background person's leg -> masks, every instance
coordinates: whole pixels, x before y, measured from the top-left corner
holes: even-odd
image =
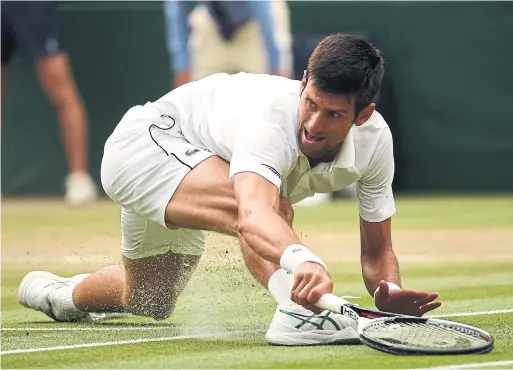
[[[69,175],[66,182],[66,199],[73,205],[80,205],[95,200],[97,196],[97,190],[88,173],[88,152],[87,148],[88,138],[88,125],[86,112],[70,68],[68,55],[63,49],[60,41],[60,30],[57,12],[57,2],[37,1],[35,2],[9,2],[5,7],[8,12],[13,32],[22,53],[35,62],[35,67],[42,89],[57,112],[69,169]],[[4,11],[4,3],[1,10]]]
[[[230,73],[234,71],[230,69],[231,63],[229,59],[229,55],[230,45],[222,37],[216,24],[209,13],[207,7],[203,5],[197,5],[188,18],[191,26],[191,32],[189,44],[191,59],[191,80],[197,80],[215,73]]]
[[[2,3],[1,20],[1,89],[2,119],[3,122],[3,116],[5,97],[7,89],[7,84],[9,65],[14,54],[16,50],[17,45],[14,33],[13,32],[9,15],[10,15],[9,7],[4,7],[5,3]]]
[[[66,181],[66,200],[73,205],[81,205],[97,200],[97,190],[88,172],[88,125],[86,112],[70,69],[68,56],[64,51],[36,61],[36,69],[42,88],[57,112],[69,169],[69,174]]]
[[[243,25],[235,34],[234,37],[230,43],[227,51],[229,56],[229,68],[233,71],[242,71],[252,73],[276,73],[279,71],[270,71],[268,67],[266,52],[258,23],[253,20]]]
[[[62,133],[65,149],[68,160],[69,172],[74,173],[87,172],[88,165],[87,156],[87,120],[84,106],[79,96],[77,87],[71,72],[67,53],[63,52],[56,53],[36,61],[36,70],[43,90],[54,107],[57,111]]]

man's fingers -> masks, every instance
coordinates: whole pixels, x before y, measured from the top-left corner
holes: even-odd
[[[302,305],[302,306],[311,311],[317,314],[320,314],[323,310],[318,307],[314,305],[308,304],[304,304],[306,305]]]
[[[406,290],[396,290],[391,292],[391,294],[395,296],[396,295],[399,297],[413,301],[418,301],[425,298],[429,297],[430,293],[422,291]]]
[[[381,280],[379,284],[379,289],[378,294],[388,295],[389,291],[389,286],[387,282],[383,280]]]
[[[313,304],[318,302],[323,293],[320,293],[317,283],[312,281],[311,283],[304,287],[304,294],[306,295],[306,299],[301,302],[302,306],[312,311],[317,314],[320,314],[323,310]]]
[[[311,306],[317,302],[310,302],[309,299],[310,293],[313,288],[317,285],[315,281],[310,280],[310,281],[302,286],[302,288],[300,292],[298,289],[296,294],[298,298],[298,303],[304,307]]]
[[[296,289],[303,279],[299,278],[297,277],[299,276],[294,276],[293,285],[291,289],[291,291],[294,291]]]
[[[291,299],[296,303],[301,304],[299,300],[299,295],[304,288],[308,283],[309,282],[305,279],[301,279],[296,285],[296,287],[291,290]],[[296,280],[295,278],[295,284],[296,282],[297,278]]]
[[[419,309],[419,310],[422,316],[423,315],[426,313],[436,309],[440,307],[442,303],[439,301],[436,302],[432,302],[422,306]]]
[[[293,301],[299,304],[305,308],[310,310],[317,314],[321,313],[323,309],[321,309],[310,302],[309,299],[311,295],[311,290],[317,285],[312,281],[308,282],[304,279],[303,282],[297,287],[295,291],[293,291],[294,297]],[[315,303],[319,300],[317,299]]]
[[[419,307],[431,302],[438,298],[438,293],[431,293],[426,297],[416,300],[415,302]]]

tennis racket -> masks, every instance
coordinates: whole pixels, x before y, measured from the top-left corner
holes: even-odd
[[[494,338],[490,333],[472,326],[455,322],[430,318],[409,316],[366,309],[345,300],[332,294],[324,294],[316,305],[322,309],[345,315],[351,319],[362,343],[374,349],[395,355],[446,355],[480,353],[486,353],[492,350],[494,345]]]

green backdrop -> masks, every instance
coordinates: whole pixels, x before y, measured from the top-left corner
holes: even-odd
[[[396,187],[403,191],[505,191],[513,189],[513,2],[290,2],[293,32],[319,34],[367,29],[387,60],[387,73],[392,82],[398,114],[396,122],[388,122],[393,126],[398,173]],[[161,2],[78,2],[61,5],[60,10],[65,44],[70,53],[76,78],[87,107],[91,124],[90,156],[92,172],[98,182],[104,141],[126,110],[133,105],[156,99],[169,90],[171,77],[164,37],[164,23]],[[49,194],[62,192],[66,166],[55,114],[40,89],[31,65],[18,57],[10,68],[7,95],[3,97],[2,148],[2,194]]]

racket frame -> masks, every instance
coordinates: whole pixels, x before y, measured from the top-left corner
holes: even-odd
[[[318,307],[336,313],[344,315],[354,321],[356,325],[358,334],[362,343],[374,349],[392,354],[401,355],[444,355],[467,354],[480,354],[490,352],[494,346],[494,337],[489,333],[479,328],[469,325],[456,322],[425,317],[419,317],[367,309],[349,302],[342,298],[331,294],[324,294],[317,304]],[[429,349],[403,348],[372,339],[363,334],[366,327],[376,321],[401,323],[402,322],[430,322],[440,326],[443,325],[457,329],[462,329],[461,332],[470,331],[487,340],[482,345],[469,348],[451,349]]]

